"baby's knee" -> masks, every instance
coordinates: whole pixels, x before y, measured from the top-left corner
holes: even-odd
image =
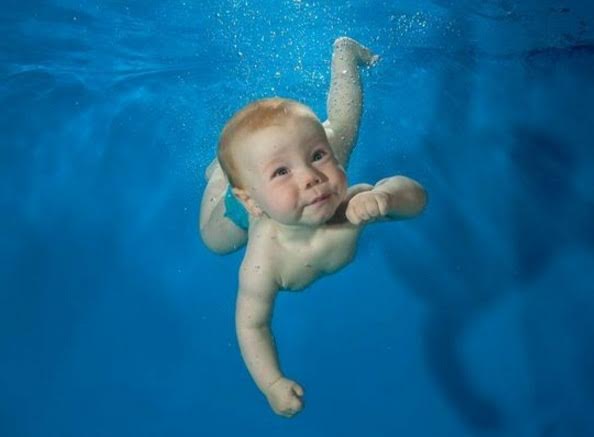
[[[215,156],[215,158],[206,168],[204,176],[206,181],[209,181],[215,172],[222,172],[222,170],[219,163],[217,158]]]

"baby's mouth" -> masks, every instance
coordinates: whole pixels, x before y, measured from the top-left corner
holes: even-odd
[[[310,205],[314,205],[325,201],[332,195],[328,193],[328,194],[321,195],[313,199],[313,200],[310,204]]]

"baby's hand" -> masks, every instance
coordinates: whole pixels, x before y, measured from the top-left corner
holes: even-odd
[[[302,399],[304,392],[301,386],[295,382],[286,378],[282,377],[271,385],[265,393],[270,405],[276,414],[289,418],[300,412],[303,408],[303,401]]]
[[[356,194],[348,203],[345,214],[348,220],[353,224],[357,225],[366,223],[375,219],[383,217],[387,214],[389,205],[389,195],[386,193],[370,190]]]

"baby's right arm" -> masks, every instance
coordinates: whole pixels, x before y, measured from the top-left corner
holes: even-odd
[[[271,266],[263,265],[246,256],[241,266],[239,282],[240,283],[236,307],[236,329],[241,353],[245,363],[252,377],[259,388],[266,396],[274,412],[285,417],[291,417],[303,409],[302,395],[304,390],[295,382],[284,377],[281,372],[270,326],[274,302],[278,289]]]

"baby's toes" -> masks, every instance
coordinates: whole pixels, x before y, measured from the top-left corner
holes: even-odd
[[[333,48],[336,50],[352,50],[352,48],[355,44],[359,44],[356,41],[351,38],[344,36],[336,39],[333,44]]]
[[[338,53],[343,52],[350,54],[355,57],[355,58],[359,64],[367,65],[371,66],[376,64],[380,57],[371,52],[372,51],[352,38],[346,37],[340,37],[335,41],[333,46],[335,51]]]
[[[374,66],[379,62],[380,58],[380,56],[376,54],[371,54],[371,55],[367,60],[365,63],[370,66]]]

